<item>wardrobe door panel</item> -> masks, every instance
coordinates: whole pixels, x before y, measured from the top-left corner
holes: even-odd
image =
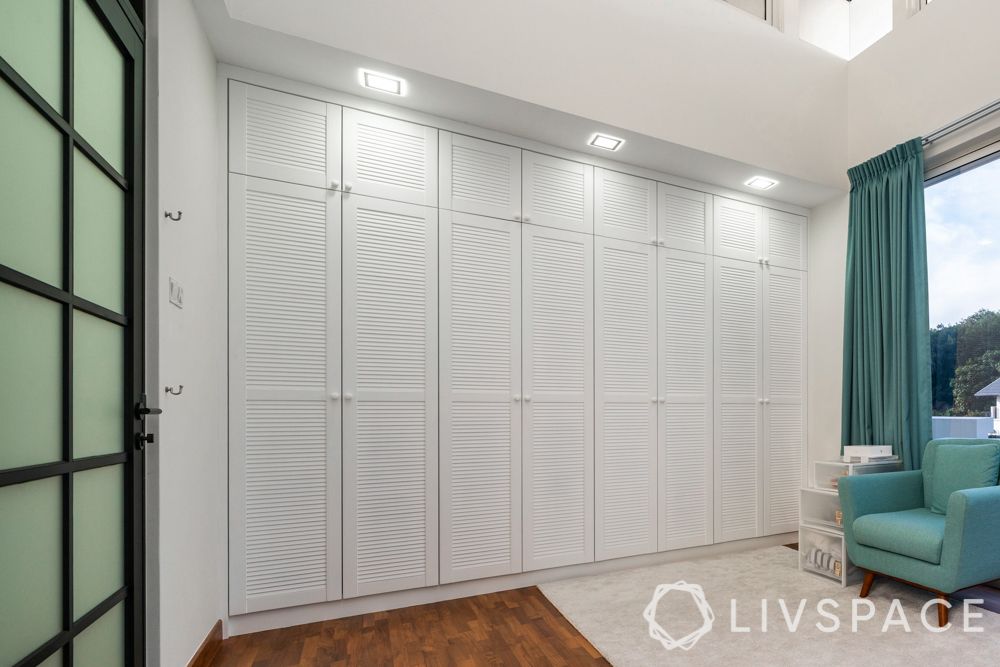
[[[805,347],[806,333],[805,316],[806,276],[803,272],[771,266],[764,271],[764,430],[763,502],[765,535],[797,530],[799,514],[799,488],[803,480],[802,459],[805,443]]]
[[[699,192],[658,182],[657,187],[659,228],[658,235],[661,245],[671,248],[707,254],[713,254],[713,211],[712,196]]]
[[[523,386],[524,390],[523,491],[524,496],[523,565],[525,571],[592,561],[594,557],[593,342],[593,236],[533,226],[522,227],[523,250]]]
[[[802,216],[764,208],[765,249],[764,254],[767,263],[772,266],[794,269],[805,270],[807,253],[806,240],[806,218]]]
[[[764,257],[762,213],[761,207],[743,202],[714,196],[714,237],[715,255],[735,259],[759,263]]]
[[[229,130],[229,168],[231,172],[323,188],[339,189],[341,177],[341,107],[308,98],[232,81],[230,85]]]
[[[521,286],[521,255],[520,224],[442,210],[440,231],[441,331],[441,583],[509,574],[521,571]]]
[[[761,410],[763,403],[763,391],[761,375],[762,353],[762,337],[761,296],[762,270],[760,264],[716,258],[714,282],[715,338],[716,443],[715,452],[716,484],[715,531],[716,541],[726,541],[758,536],[761,532]]]
[[[523,176],[523,222],[580,232],[593,233],[594,225],[594,168],[589,165],[523,150],[522,154]]]
[[[655,552],[657,548],[657,445],[656,248],[648,244],[597,238],[595,242],[596,354],[595,457],[596,465],[595,512],[596,559],[601,560]]]
[[[341,598],[341,488],[341,405],[334,397],[340,390],[340,307],[338,283],[340,274],[340,193],[237,175],[230,175],[230,578],[230,610],[237,614]]]
[[[437,176],[438,129],[348,108],[344,108],[343,157],[344,189],[359,195],[367,195],[401,202],[437,206],[438,187]]]
[[[594,201],[595,233],[599,235],[647,244],[656,243],[657,229],[656,182],[601,168],[595,168]]]
[[[521,220],[521,152],[519,148],[448,132],[440,131],[440,204],[442,208],[509,220]]]
[[[659,550],[686,548],[713,543],[714,503],[713,322],[712,256],[660,248],[658,279],[659,309],[659,394],[661,403],[659,437],[660,448],[659,467],[660,495]]]
[[[352,195],[344,196],[343,338],[344,342],[344,595],[348,597],[433,585],[438,581],[437,387],[437,210],[427,207]]]

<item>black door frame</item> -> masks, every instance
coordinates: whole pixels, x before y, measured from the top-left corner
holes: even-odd
[[[132,410],[144,392],[144,178],[145,56],[144,3],[140,0],[85,0],[116,42],[126,61],[124,173],[119,173],[73,128],[73,0],[63,0],[63,65],[62,113],[58,112],[0,56],[0,77],[62,135],[63,277],[61,289],[0,264],[0,281],[62,305],[62,461],[0,471],[0,487],[54,477],[62,478],[62,631],[17,663],[17,667],[33,667],[62,649],[66,665],[73,665],[71,640],[123,600],[125,608],[125,665],[145,664],[144,541],[144,455],[136,445],[143,426]],[[73,294],[73,160],[77,150],[123,190],[125,201],[125,313],[119,314]],[[76,310],[125,327],[125,372],[122,401],[122,452],[73,460],[73,368],[73,314]],[[125,481],[124,498],[124,586],[76,620],[73,611],[73,473],[111,465],[123,465]]]

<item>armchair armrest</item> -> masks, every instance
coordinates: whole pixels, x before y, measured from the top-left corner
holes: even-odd
[[[954,590],[1000,578],[1000,485],[955,491],[949,498],[941,563],[955,573]]]
[[[923,476],[921,471],[915,470],[842,477],[839,482],[839,496],[843,513],[845,526],[851,526],[856,518],[870,514],[900,511],[922,507],[924,502],[923,489]]]

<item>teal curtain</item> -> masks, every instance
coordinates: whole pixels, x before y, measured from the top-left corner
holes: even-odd
[[[923,449],[931,436],[931,380],[924,191],[924,165],[921,139],[914,139],[849,170],[851,185],[845,304],[843,382],[842,444],[891,444],[907,469],[920,468]]]

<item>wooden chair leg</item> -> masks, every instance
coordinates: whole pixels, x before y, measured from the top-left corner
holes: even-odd
[[[947,596],[943,594],[939,594],[937,599],[941,602],[937,605],[938,609],[938,621],[939,627],[943,628],[948,624],[949,610],[945,603],[949,602]]]
[[[875,573],[870,571],[865,571],[862,586],[860,592],[860,597],[864,598],[868,597],[875,578]]]

